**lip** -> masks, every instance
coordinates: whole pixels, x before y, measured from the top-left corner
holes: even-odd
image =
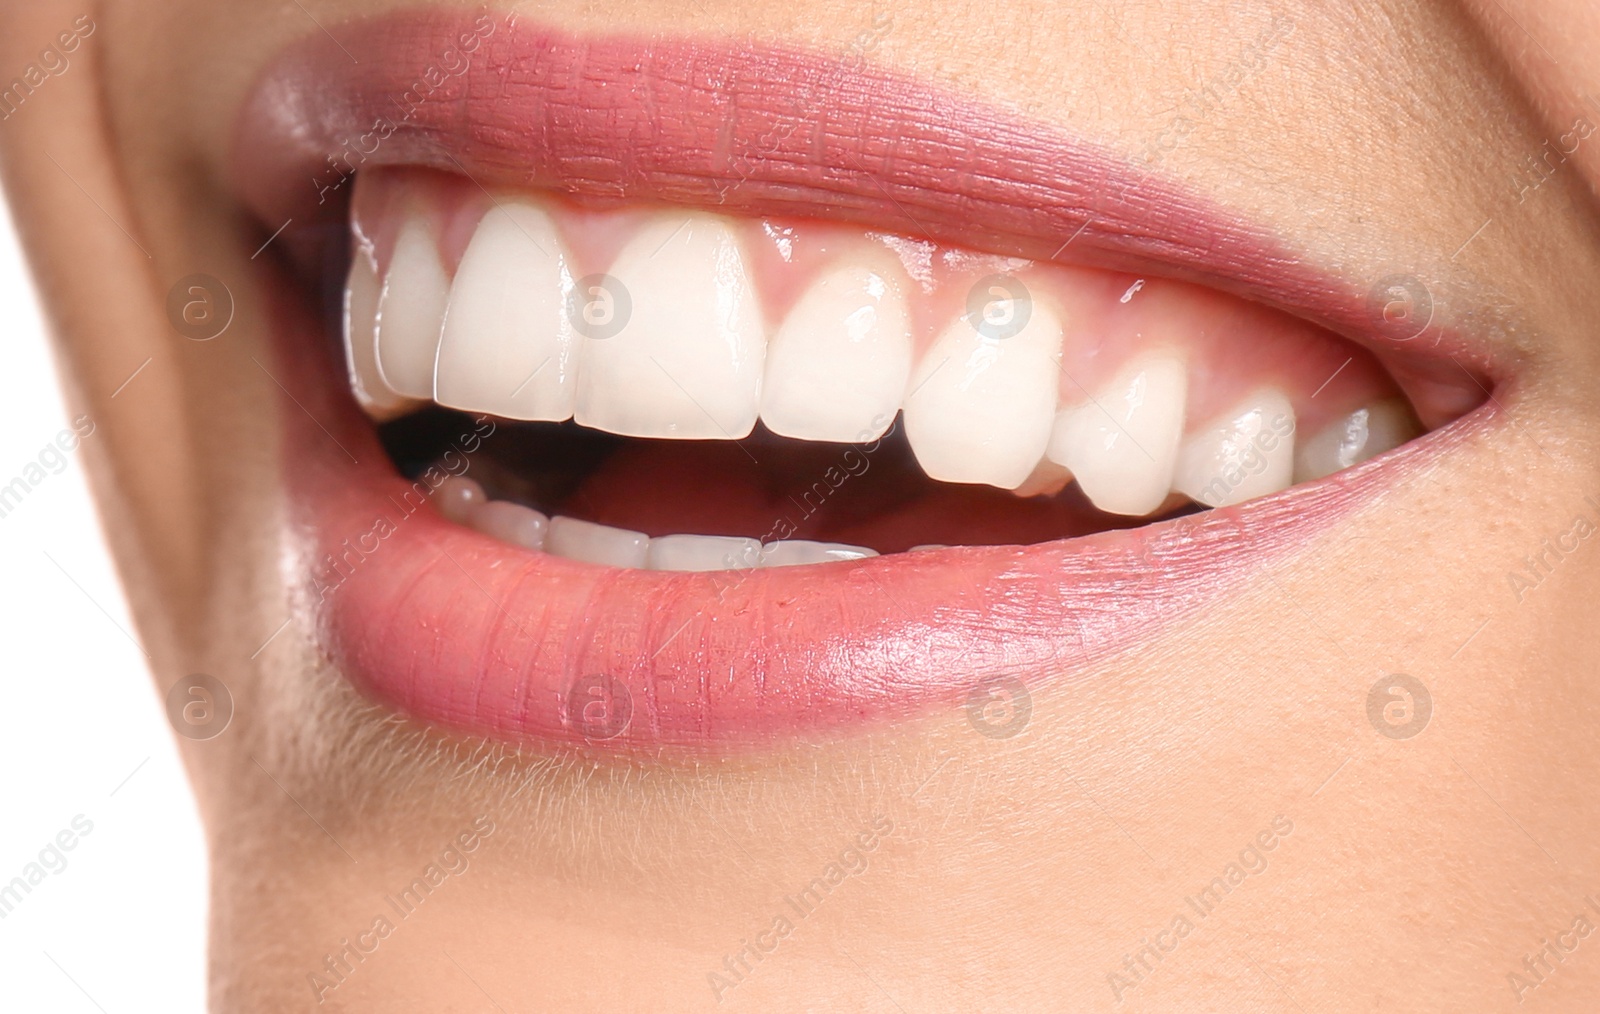
[[[612,570],[520,550],[445,521],[428,505],[408,512],[401,480],[343,385],[344,372],[293,284],[281,278],[272,297],[282,382],[293,585],[322,650],[368,697],[425,722],[527,745],[583,745],[614,750],[730,749],[910,717],[1000,680],[1032,688],[1061,682],[1171,626],[1491,425],[1498,411],[1493,399],[1456,423],[1347,472],[1233,508],[1035,546],[958,548],[805,568],[710,574]],[[710,40],[571,37],[504,16],[429,11],[355,22],[295,43],[266,68],[243,108],[233,152],[233,184],[262,223],[300,222],[285,238],[311,237],[310,223],[343,220],[344,168],[411,163],[465,173],[483,185],[536,186],[586,197],[709,206],[736,213],[823,217],[1039,260],[1062,260],[1181,277],[1288,310],[1371,347],[1419,390],[1463,368],[1491,378],[1504,371],[1488,349],[1431,323],[1427,342],[1390,338],[1372,327],[1365,294],[1317,270],[1267,233],[1075,140],[852,59]],[[416,84],[437,79],[419,103]]]

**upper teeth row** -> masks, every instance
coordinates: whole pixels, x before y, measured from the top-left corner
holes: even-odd
[[[347,294],[346,335],[356,395],[376,414],[427,397],[447,407],[523,420],[566,420],[627,436],[738,440],[750,433],[758,418],[777,434],[814,440],[864,442],[880,436],[903,409],[907,439],[926,473],[936,479],[1006,487],[1073,478],[1102,510],[1131,515],[1150,514],[1175,491],[1210,506],[1234,503],[1288,486],[1296,470],[1295,410],[1280,390],[1261,386],[1223,415],[1185,436],[1189,367],[1178,350],[1158,349],[1138,354],[1105,386],[1061,406],[1063,325],[1058,309],[996,281],[990,298],[949,322],[915,363],[906,271],[886,249],[865,245],[840,257],[812,283],[769,337],[739,238],[726,220],[703,213],[663,213],[629,239],[606,274],[575,279],[572,259],[550,215],[532,201],[503,197],[479,222],[451,280],[431,228],[420,214],[402,223],[382,281],[371,246],[358,241]],[[1355,461],[1400,442],[1403,423],[1364,428]],[[1300,469],[1326,475],[1327,448]]]

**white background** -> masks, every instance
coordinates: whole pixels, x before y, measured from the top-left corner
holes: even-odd
[[[0,711],[0,886],[17,876],[80,814],[94,826],[64,858],[68,859],[0,920],[0,1010],[22,1012],[188,1012],[204,1010],[206,859],[200,826],[166,718],[129,619],[76,454],[63,472],[48,475],[0,524],[0,632],[5,688]],[[0,486],[12,481],[67,424],[67,416],[33,292],[4,205],[0,201],[0,337],[6,383],[0,405]]]

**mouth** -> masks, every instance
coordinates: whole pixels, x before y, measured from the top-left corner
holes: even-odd
[[[368,697],[423,722],[520,744],[625,750],[744,749],[784,737],[824,736],[1066,681],[1187,618],[1417,472],[1495,412],[1487,393],[1504,371],[1483,347],[1452,334],[1413,278],[1354,284],[1320,273],[1264,230],[1055,131],[845,58],[719,42],[570,37],[505,16],[434,13],[389,16],[296,44],[268,67],[247,104],[236,145],[236,184],[266,233],[285,221],[277,332],[295,593],[324,653]],[[320,277],[338,277],[336,325],[316,326]]]

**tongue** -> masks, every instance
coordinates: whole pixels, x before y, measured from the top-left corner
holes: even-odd
[[[577,486],[559,512],[656,536],[679,533],[752,537],[760,540],[809,539],[866,546],[882,552],[898,552],[920,545],[990,545],[1031,544],[1144,522],[1095,512],[1072,486],[1057,496],[1022,499],[991,487],[944,484],[928,479],[912,461],[902,439],[888,438],[870,453],[865,448],[784,441],[732,442],[631,441],[615,450]]]

